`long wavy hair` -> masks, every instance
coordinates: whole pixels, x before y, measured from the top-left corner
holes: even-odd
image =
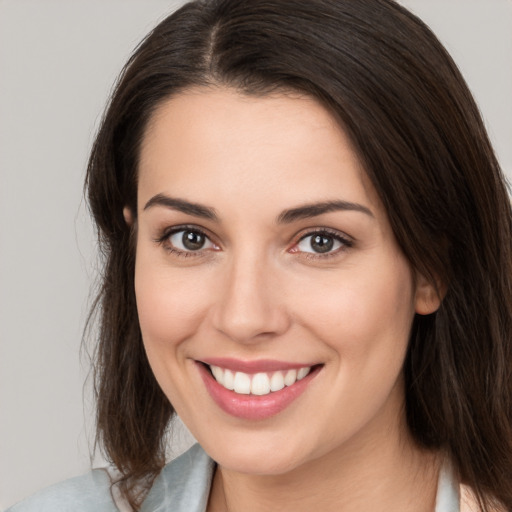
[[[227,87],[252,96],[290,89],[314,97],[339,119],[340,127],[348,134],[384,206],[398,243],[413,268],[434,282],[442,282],[446,296],[436,314],[415,317],[404,367],[408,426],[417,444],[449,455],[462,481],[473,489],[484,512],[497,503],[512,511],[512,337],[511,207],[505,182],[478,110],[460,71],[425,23],[391,0],[199,0],[188,3],[162,22],[139,45],[121,73],[92,148],[86,182],[89,204],[97,226],[104,263],[101,288],[94,308],[99,320],[95,367],[95,387],[97,395],[97,438],[106,454],[122,474],[121,489],[136,511],[149,487],[165,463],[166,432],[174,410],[154,379],[143,348],[134,292],[134,236],[122,215],[125,205],[136,215],[137,171],[140,145],[149,119],[162,103],[186,88],[211,85]]]

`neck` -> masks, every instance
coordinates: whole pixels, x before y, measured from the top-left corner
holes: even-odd
[[[423,450],[416,446],[404,427],[393,432],[388,431],[370,440],[353,440],[350,447],[345,446],[304,464],[285,474],[273,475],[262,475],[244,474],[218,467],[213,482],[208,512],[230,512],[244,510],[255,512],[274,510],[300,512],[319,510],[326,512],[365,512],[369,510],[399,510],[405,512],[434,512],[440,461],[440,456]]]

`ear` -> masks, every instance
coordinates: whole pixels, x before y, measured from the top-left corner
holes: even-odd
[[[439,281],[435,283],[432,282],[422,275],[418,274],[416,280],[415,303],[415,310],[417,314],[426,315],[433,313],[439,308],[446,292],[444,285]]]
[[[134,221],[134,217],[131,208],[127,207],[126,205],[123,209],[123,216],[125,221],[127,225],[131,227],[132,226]]]

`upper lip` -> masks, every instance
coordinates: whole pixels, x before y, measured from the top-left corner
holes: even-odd
[[[237,371],[250,374],[262,372],[269,372],[283,370],[297,369],[305,367],[310,367],[316,365],[313,363],[303,363],[283,361],[267,359],[261,359],[249,361],[230,358],[215,357],[211,358],[202,359],[199,361],[211,366],[216,366],[233,371]]]

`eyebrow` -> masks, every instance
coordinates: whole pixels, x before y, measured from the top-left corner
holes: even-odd
[[[360,204],[341,200],[334,200],[308,204],[294,208],[285,210],[278,216],[277,223],[282,224],[287,224],[300,220],[315,217],[326,213],[338,211],[355,211],[363,213],[373,218],[374,216],[370,209]],[[160,206],[179,211],[186,214],[214,221],[219,222],[219,218],[214,208],[177,198],[173,198],[162,194],[157,194],[150,199],[144,207],[144,211],[155,206]]]
[[[326,213],[338,211],[355,211],[363,213],[373,218],[374,216],[370,209],[360,204],[341,200],[335,200],[331,201],[326,201],[317,203],[307,204],[299,207],[286,210],[281,213],[278,218],[278,223],[282,223],[287,224],[299,220],[315,217]]]
[[[161,206],[182,212],[186,214],[209,220],[217,221],[219,220],[214,208],[209,207],[177,198],[172,198],[163,194],[157,194],[148,201],[144,207],[144,211],[155,206]]]

